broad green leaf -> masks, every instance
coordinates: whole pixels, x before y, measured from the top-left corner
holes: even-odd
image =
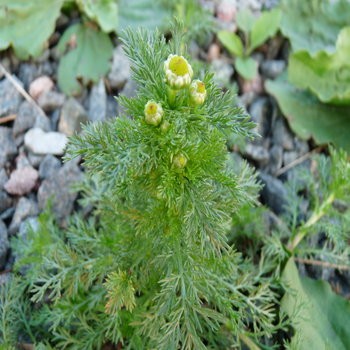
[[[241,40],[237,34],[227,31],[221,31],[218,33],[218,37],[221,42],[225,47],[227,49],[234,55],[237,56],[242,56],[243,54],[243,44]]]
[[[165,28],[169,26],[171,15],[170,11],[164,7],[160,1],[150,0],[118,0],[119,13],[119,17],[118,30],[120,31],[129,27],[135,29],[139,27],[150,29],[161,28]]]
[[[322,51],[317,52],[313,57],[307,50],[297,51],[290,56],[288,70],[288,77],[290,82],[300,88],[309,90],[319,98],[322,102],[340,104],[350,104],[350,27],[346,27],[340,32],[336,46],[336,52],[332,54]]]
[[[113,45],[108,35],[89,26],[82,24],[75,24],[67,29],[62,37],[58,45],[58,50],[62,53],[68,47],[68,52],[61,58],[58,70],[58,83],[63,92],[69,95],[75,95],[80,93],[82,85],[86,85],[90,82],[97,82],[101,76],[105,75],[109,69],[113,51]]]
[[[282,13],[281,30],[284,35],[290,39],[293,51],[302,50],[306,50],[313,54],[320,50],[326,51],[330,53],[334,52],[336,40],[339,33],[342,28],[350,25],[350,2],[346,0],[340,0],[336,1],[328,0],[283,0],[280,6]]]
[[[79,7],[88,17],[94,21],[99,24],[99,25],[103,31],[108,33],[117,30],[118,18],[118,6],[116,0],[76,0]]]
[[[237,57],[235,63],[236,70],[237,70],[240,75],[246,79],[250,80],[254,78],[256,76],[258,64],[257,63],[253,58],[249,57]]]
[[[297,268],[292,258],[288,262],[283,273],[282,279],[291,290],[286,292],[281,303],[281,310],[288,314],[299,337],[300,336],[298,350],[350,350],[350,334],[349,330],[350,318],[350,302],[335,294],[331,289],[330,285],[324,281],[316,281],[306,277],[299,276]],[[298,340],[296,336],[292,340],[292,344]]]
[[[262,13],[261,15],[254,24],[251,33],[251,40],[249,50],[251,52],[263,43],[269,38],[275,35],[278,30],[280,24],[282,12],[278,9],[274,9],[274,10]]]
[[[350,106],[338,106],[321,103],[317,98],[308,92],[300,90],[291,85],[287,82],[285,77],[272,81],[267,81],[265,85],[267,91],[276,98],[283,113],[288,120],[293,131],[303,139],[308,139],[312,137],[319,144],[323,144],[332,143],[336,146],[344,149],[349,152],[350,150]]]
[[[237,14],[235,19],[237,24],[238,28],[242,30],[243,32],[248,33],[251,31],[255,22],[255,18],[250,10],[246,7],[240,9]]]
[[[12,46],[17,57],[21,59],[28,59],[30,56],[37,57],[42,53],[48,39],[55,29],[55,23],[59,15],[64,0],[37,0],[33,1],[25,0],[0,0],[0,50],[6,49],[10,46]]]

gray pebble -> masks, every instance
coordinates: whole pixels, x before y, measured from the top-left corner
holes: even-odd
[[[286,66],[286,62],[283,60],[266,60],[268,61],[263,61],[261,65],[261,71],[262,73],[265,77],[270,79],[274,79],[278,76],[285,70]]]
[[[73,183],[81,181],[82,177],[82,174],[75,160],[67,163],[51,177],[43,181],[38,191],[38,200],[40,209],[44,209],[49,198],[52,198],[52,202],[53,204],[52,209],[58,220],[65,219],[72,211],[74,202],[77,196],[77,193],[71,191],[70,188]]]
[[[261,165],[263,165],[267,163],[269,159],[269,152],[262,146],[256,144],[248,143],[245,148],[243,154],[244,152],[244,155],[260,164]]]
[[[273,143],[283,147],[286,150],[293,150],[294,148],[293,136],[289,130],[283,117],[279,117],[274,120],[274,121],[272,129],[273,129]]]
[[[51,91],[46,91],[39,95],[38,101],[37,101],[39,106],[46,112],[49,112],[62,107],[65,101],[65,96],[61,93],[60,93],[56,91],[49,90]]]
[[[4,166],[7,161],[14,157],[17,153],[17,147],[15,143],[14,139],[12,135],[12,129],[11,129],[7,127],[0,127],[0,169]]]
[[[15,114],[17,111],[22,98],[16,87],[12,84],[13,83],[6,78],[1,81],[0,82],[0,117],[12,114]],[[22,86],[22,83],[13,75],[12,77],[15,78]]]
[[[270,149],[270,160],[268,164],[264,169],[264,171],[266,171],[271,174],[276,174],[278,170],[282,167],[283,161],[283,150],[281,146],[277,145],[273,145]]]
[[[123,50],[121,45],[114,49],[112,65],[110,73],[109,72],[108,77],[110,84],[113,89],[121,89],[126,83],[130,78],[131,74],[130,63]]]
[[[264,204],[266,204],[278,215],[282,214],[285,210],[284,208],[287,204],[287,197],[288,193],[283,183],[279,180],[264,172],[260,172],[259,179],[263,182],[264,186],[261,192],[261,196]]]
[[[69,98],[64,104],[62,108],[58,128],[58,130],[68,136],[72,136],[76,132],[81,132],[81,123],[86,123],[88,120],[88,116],[85,110],[81,104],[77,100],[73,98]]]
[[[107,114],[107,119],[116,117],[118,112],[118,103],[116,99],[112,96],[108,95],[110,96],[107,96],[107,109],[106,116]]]
[[[38,128],[44,131],[51,131],[51,125],[50,121],[48,117],[42,113],[38,113],[36,117],[36,119],[34,124],[34,128]]]
[[[0,169],[0,190],[2,190],[5,184],[8,180],[8,177],[6,172],[5,169]]]
[[[0,270],[2,270],[4,268],[6,261],[9,245],[7,230],[6,225],[0,219]]]
[[[124,95],[130,98],[135,96],[137,92],[137,83],[133,80],[130,79],[125,85],[120,94],[120,95]],[[119,103],[117,108],[118,110],[118,115],[124,114],[126,112],[124,107],[121,105]]]
[[[52,177],[58,172],[61,167],[61,162],[55,157],[51,155],[46,155],[42,162],[41,163],[39,169],[39,177],[42,179],[46,179]]]
[[[214,79],[217,84],[221,87],[225,87],[230,86],[231,82],[231,76],[233,75],[234,71],[232,64],[231,64],[225,60],[219,58],[214,60],[213,60],[211,64],[210,69],[214,74]]]
[[[18,75],[20,80],[23,82],[24,86],[25,89],[28,90],[30,83],[34,80],[40,75],[37,68],[34,64],[28,63],[21,63],[20,68],[19,66],[19,71]]]
[[[102,121],[106,119],[107,107],[107,98],[106,91],[103,79],[101,78],[98,83],[93,86],[91,90],[89,101],[88,116],[90,121],[94,122],[98,121]]]
[[[271,105],[269,99],[265,97],[260,97],[255,100],[250,106],[249,111],[253,119],[257,124],[257,131],[261,136],[266,137],[270,135],[271,131],[271,124],[272,116]]]
[[[16,207],[16,209],[9,228],[9,232],[10,234],[14,234],[17,232],[22,221],[28,217],[33,216],[35,216],[39,214],[39,208],[37,203],[33,200],[26,197],[22,197],[19,201]]]
[[[17,115],[17,117],[14,122],[13,129],[13,136],[15,137],[33,127],[35,123],[37,114],[38,114],[38,110],[30,103],[27,101],[23,101],[20,105]]]
[[[38,168],[40,164],[44,158],[44,156],[33,154],[35,153],[29,152],[28,153],[28,159],[30,163],[34,168]]]

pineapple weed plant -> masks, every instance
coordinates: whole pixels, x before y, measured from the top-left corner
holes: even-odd
[[[315,176],[320,178],[321,187],[301,176],[303,180],[291,187],[291,199],[305,182],[313,195],[311,219],[301,224],[298,215],[298,199],[290,207],[285,222],[270,235],[259,228],[261,209],[253,209],[259,188],[254,173],[245,162],[233,162],[226,146],[227,135],[234,132],[245,137],[254,137],[254,125],[240,108],[234,107],[233,95],[222,93],[212,80],[212,75],[206,74],[202,80],[195,79],[191,66],[181,52],[181,36],[177,27],[169,43],[158,33],[127,31],[123,38],[126,53],[133,65],[133,78],[138,84],[138,94],[135,98],[119,97],[119,101],[133,118],[122,116],[103,124],[89,124],[79,136],[72,137],[67,150],[68,160],[82,155],[86,172],[85,181],[77,186],[83,195],[81,201],[82,207],[91,209],[74,214],[64,230],[58,227],[49,209],[40,216],[38,228],[29,231],[26,238],[18,238],[12,243],[18,259],[15,265],[19,273],[0,292],[0,331],[2,335],[2,349],[14,349],[18,342],[36,344],[36,350],[71,349],[77,350],[100,349],[106,344],[115,344],[118,349],[240,349],[243,343],[251,349],[277,349],[271,336],[292,329],[284,311],[279,308],[281,290],[290,288],[281,280],[281,272],[292,254],[320,254],[318,250],[304,244],[309,236],[319,231],[322,220],[330,215],[340,226],[350,215],[342,216],[331,206],[336,198],[344,199],[347,179],[350,173],[345,153],[333,152],[331,158],[321,157]],[[322,248],[322,253],[338,259],[348,256],[345,239],[333,225],[329,246]],[[285,348],[300,349],[294,345],[285,343]],[[242,253],[237,252],[233,246],[240,248]]]

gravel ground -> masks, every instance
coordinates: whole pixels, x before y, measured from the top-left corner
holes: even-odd
[[[135,85],[130,79],[130,68],[120,45],[116,43],[111,70],[107,77],[101,80],[96,84],[85,89],[79,97],[67,97],[62,94],[57,86],[57,61],[54,49],[48,49],[39,59],[20,63],[10,52],[0,53],[0,61],[5,70],[0,72],[0,274],[0,283],[4,283],[11,272],[15,259],[9,247],[9,239],[14,235],[25,235],[27,223],[35,224],[40,213],[45,206],[49,198],[53,198],[53,209],[58,219],[63,225],[66,218],[76,207],[76,195],[69,191],[70,186],[81,179],[83,170],[77,160],[63,164],[62,160],[63,150],[69,136],[80,129],[80,123],[102,121],[115,116],[123,111],[113,96],[120,94],[131,96],[135,93]],[[261,201],[269,207],[274,214],[280,215],[287,196],[285,181],[291,179],[294,173],[293,164],[300,161],[298,166],[310,167],[310,160],[299,161],[315,148],[312,144],[301,140],[291,131],[273,99],[264,92],[264,79],[273,79],[286,69],[286,60],[288,52],[288,44],[278,35],[254,54],[259,63],[259,75],[251,82],[242,81],[234,71],[231,57],[219,44],[215,38],[211,39],[206,48],[198,48],[197,53],[198,57],[206,59],[212,71],[216,73],[217,82],[225,88],[233,86],[234,81],[238,81],[239,103],[246,108],[258,125],[256,130],[262,137],[248,143],[241,149],[232,144],[232,150],[238,152],[260,171],[259,178],[265,186],[261,193]],[[214,13],[221,28],[233,28],[236,10],[244,4],[256,12],[272,7],[279,1],[273,0],[231,0],[211,1],[201,0],[203,5]],[[319,268],[311,272],[301,265],[305,273],[315,275],[330,280],[334,279],[334,271]],[[348,281],[337,279],[339,283],[345,285]]]

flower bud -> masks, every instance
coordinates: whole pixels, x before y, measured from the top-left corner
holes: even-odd
[[[161,131],[163,132],[167,132],[169,128],[170,125],[169,122],[165,121],[164,120],[160,126]]]
[[[205,88],[205,84],[201,81],[199,80],[194,80],[191,85],[190,88],[190,98],[192,103],[196,105],[200,105],[204,103],[207,93]]]
[[[153,101],[148,101],[145,107],[144,111],[145,115],[145,119],[147,123],[154,126],[158,126],[161,122],[163,114],[163,110],[160,104],[157,103]]]
[[[182,154],[177,154],[173,159],[173,163],[177,168],[182,169],[186,166],[187,162],[187,158]]]
[[[166,81],[170,88],[174,90],[179,90],[184,88],[190,85],[193,74],[193,71],[191,66],[186,59],[182,56],[173,55],[169,55],[168,59],[164,63],[164,68],[166,76]]]

